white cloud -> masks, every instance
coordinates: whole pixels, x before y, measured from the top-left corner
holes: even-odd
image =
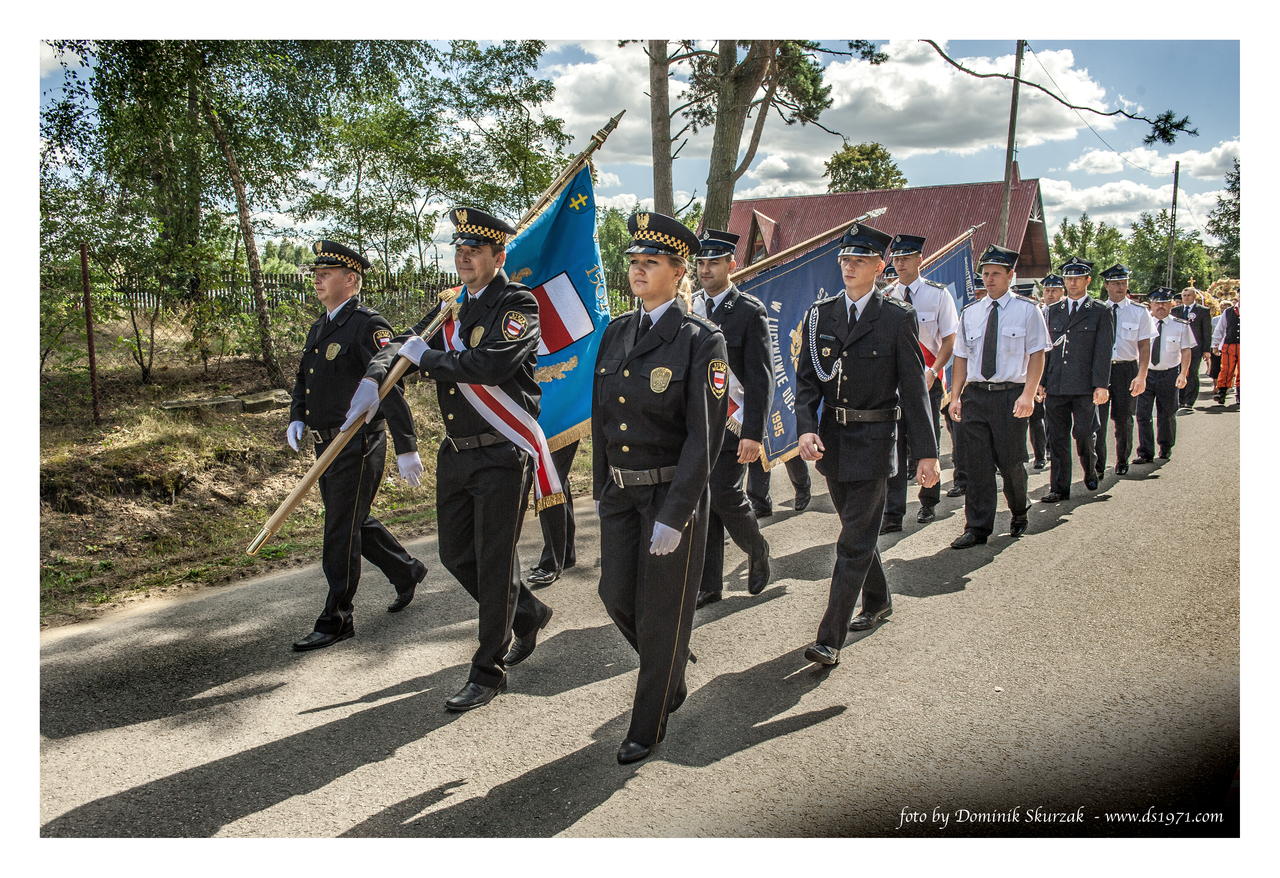
[[[606,209],[613,208],[619,210],[625,214],[629,214],[638,200],[642,210],[652,210],[654,201],[652,197],[640,198],[633,193],[628,193],[614,196],[604,196],[596,195],[597,206]]]
[[[39,67],[39,75],[41,79],[51,74],[59,74],[61,69],[60,55],[50,46],[42,40],[40,44]],[[83,66],[83,60],[73,53],[66,53],[68,61],[73,68]]]
[[[1100,149],[1089,149],[1067,167],[1067,171],[1083,171],[1089,174],[1119,173],[1135,165],[1155,173],[1172,175],[1176,161],[1181,163],[1180,173],[1201,179],[1222,179],[1233,166],[1233,159],[1239,159],[1241,142],[1237,139],[1221,143],[1208,151],[1189,150],[1181,153],[1160,154],[1157,150],[1141,147],[1121,153]]]
[[[1156,212],[1170,207],[1173,193],[1172,181],[1163,186],[1153,187],[1130,180],[1115,181],[1092,187],[1075,188],[1070,182],[1040,177],[1041,193],[1050,236],[1064,217],[1074,223],[1084,211],[1095,221],[1104,221],[1126,232],[1133,221],[1143,212]],[[1179,192],[1179,228],[1189,229],[1200,228],[1217,202],[1221,189],[1202,193]]]
[[[597,173],[596,188],[607,188],[621,185],[621,180],[615,173],[601,171]]]

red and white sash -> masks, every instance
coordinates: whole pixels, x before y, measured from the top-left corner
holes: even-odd
[[[533,456],[535,467],[535,512],[564,503],[565,497],[544,433],[536,419],[527,412],[499,387],[460,383],[458,387],[464,396],[489,424],[504,437]],[[459,351],[467,349],[460,335],[460,322],[456,320],[451,310],[442,328],[442,335],[446,350]]]

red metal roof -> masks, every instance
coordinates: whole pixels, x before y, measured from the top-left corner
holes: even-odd
[[[735,257],[739,265],[744,265],[754,226],[759,225],[768,254],[775,254],[881,206],[888,212],[867,222],[888,234],[909,234],[926,236],[925,255],[929,256],[975,224],[986,223],[973,234],[974,258],[997,240],[1003,196],[1003,181],[815,195],[742,200],[734,202],[727,231],[741,236]],[[1020,252],[1017,274],[1021,278],[1039,278],[1051,272],[1051,260],[1038,179],[1020,180],[1016,166],[1011,195],[1009,247]]]

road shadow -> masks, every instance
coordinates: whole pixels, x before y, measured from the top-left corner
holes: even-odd
[[[285,684],[278,682],[252,682],[255,678],[286,675],[301,662],[316,661],[336,650],[352,651],[391,660],[397,651],[428,641],[463,640],[474,636],[464,623],[476,619],[476,602],[450,577],[430,591],[420,588],[412,605],[397,615],[383,611],[395,592],[383,577],[366,576],[356,601],[356,637],[315,653],[294,653],[291,642],[309,631],[324,598],[324,580],[317,567],[315,581],[298,590],[296,577],[287,577],[155,610],[118,625],[87,630],[41,647],[40,701],[40,733],[48,739],[58,739],[182,715],[267,694]],[[259,589],[252,603],[245,602],[246,589]],[[216,687],[227,687],[230,692],[201,696]],[[106,648],[113,650],[109,661],[101,657]],[[442,575],[434,565],[428,577]]]
[[[480,795],[430,810],[467,781],[463,777],[399,802],[348,830],[343,837],[551,837],[569,828],[613,796],[647,764],[660,760],[691,767],[706,767],[757,744],[819,724],[844,712],[843,704],[780,718],[827,677],[826,670],[811,665],[795,650],[741,672],[722,674],[692,692],[679,711],[669,718],[666,739],[647,761],[626,766],[616,764],[616,751],[628,728],[629,714],[617,716],[593,730],[594,743],[531,770]]]

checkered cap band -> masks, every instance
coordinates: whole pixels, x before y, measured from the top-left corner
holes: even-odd
[[[456,224],[454,238],[463,237],[476,238],[494,243],[505,245],[510,242],[511,236],[498,230],[483,226],[466,223]]]
[[[645,241],[659,244],[678,255],[687,260],[690,256],[690,249],[687,243],[674,236],[648,229],[638,229],[633,235],[633,241]]]
[[[363,269],[359,261],[344,254],[324,251],[317,251],[315,254],[318,259],[328,259],[335,260],[344,266],[361,273]]]

